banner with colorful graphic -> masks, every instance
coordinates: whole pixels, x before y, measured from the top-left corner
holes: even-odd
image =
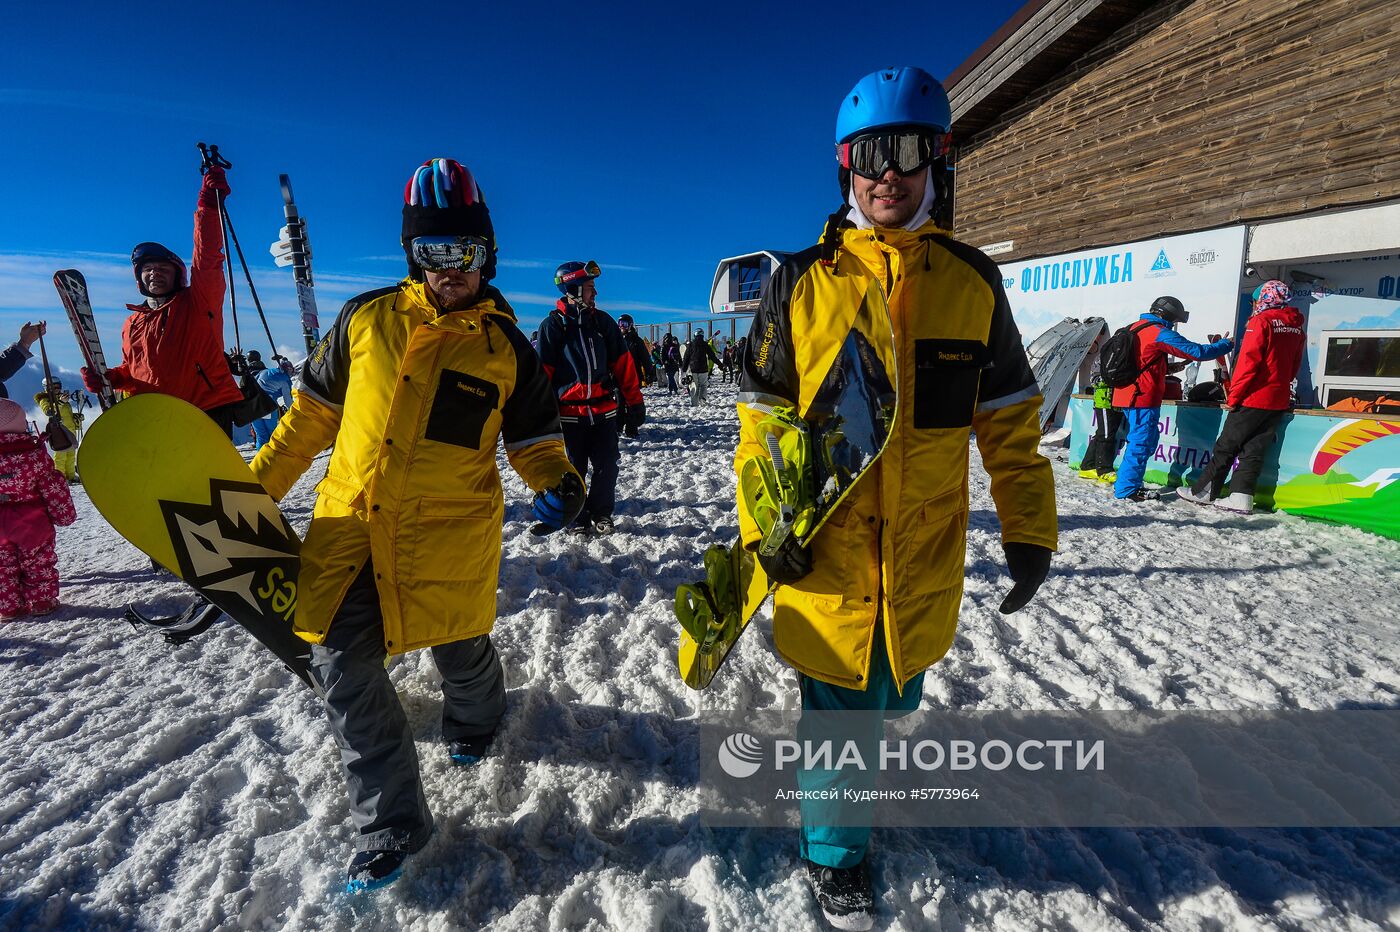
[[[1285,416],[1277,438],[1267,457],[1255,491],[1255,505],[1352,526],[1400,541],[1400,419],[1361,415],[1320,415],[1294,412]],[[1175,487],[1194,480],[1210,460],[1211,450],[1227,413],[1218,406],[1165,402],[1161,410],[1161,436],[1155,454],[1147,461],[1146,482]],[[1076,396],[1070,403],[1071,440],[1069,462],[1079,464],[1094,430],[1092,397]]]

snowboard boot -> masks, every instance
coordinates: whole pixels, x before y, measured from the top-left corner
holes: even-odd
[[[1137,502],[1155,501],[1160,499],[1160,492],[1140,487],[1133,492],[1119,500]]]
[[[1116,480],[1116,471],[1111,471],[1109,472],[1099,474],[1097,481],[1100,483],[1112,485]]]
[[[1253,503],[1253,497],[1251,493],[1235,492],[1224,498],[1217,500],[1214,504],[1217,508],[1239,514],[1252,514],[1254,510]]]
[[[612,533],[614,526],[613,521],[611,517],[605,517],[595,520],[592,524],[592,529],[594,534],[599,535],[604,535]]]
[[[1099,478],[1099,474],[1096,469],[1088,468],[1080,469],[1077,472],[1078,477],[1091,480],[1096,480]]]
[[[1199,506],[1206,506],[1211,504],[1212,500],[1208,490],[1204,490],[1197,492],[1190,486],[1184,485],[1178,491],[1178,497],[1183,500]]]
[[[483,736],[454,740],[447,742],[447,748],[451,761],[458,766],[470,766],[479,762],[486,756],[487,750],[495,734],[491,734]]]
[[[398,878],[402,871],[402,866],[409,853],[405,851],[391,850],[357,852],[350,861],[347,870],[347,892],[352,894],[361,893],[387,886]]]
[[[820,908],[829,925],[835,929],[859,932],[871,929],[874,923],[874,895],[870,876],[864,860],[850,868],[829,868],[804,859],[808,880]]]

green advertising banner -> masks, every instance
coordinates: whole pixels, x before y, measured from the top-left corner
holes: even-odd
[[[1296,515],[1345,524],[1400,541],[1400,418],[1298,411],[1285,416],[1254,493],[1256,506],[1283,510]],[[1176,487],[1197,477],[1208,460],[1226,413],[1220,406],[1165,401],[1161,410],[1161,435],[1157,449],[1147,463],[1146,481]],[[1078,464],[1094,431],[1094,407],[1090,396],[1075,396],[1070,405],[1071,438],[1069,463]]]

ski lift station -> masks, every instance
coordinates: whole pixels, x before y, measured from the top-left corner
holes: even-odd
[[[773,273],[792,253],[766,250],[724,259],[718,264],[710,296],[710,313],[716,316],[734,314],[752,315],[757,311],[763,288]]]

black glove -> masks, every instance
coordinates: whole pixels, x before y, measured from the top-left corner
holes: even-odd
[[[565,474],[555,487],[537,492],[532,503],[532,511],[539,522],[530,529],[533,535],[542,536],[555,532],[572,523],[584,507],[586,496],[585,488],[578,476],[571,472]]]
[[[801,545],[796,538],[789,536],[774,555],[768,556],[758,553],[757,558],[765,573],[772,582],[788,585],[798,582],[811,573],[813,566],[813,558],[810,548]]]
[[[1005,543],[1003,547],[1009,573],[1015,584],[1000,605],[1000,613],[1011,614],[1024,607],[1034,596],[1046,578],[1050,567],[1052,551],[1040,545],[1025,543]]]
[[[645,423],[645,405],[640,403],[628,407],[623,428],[625,436],[636,439],[640,427]]]

